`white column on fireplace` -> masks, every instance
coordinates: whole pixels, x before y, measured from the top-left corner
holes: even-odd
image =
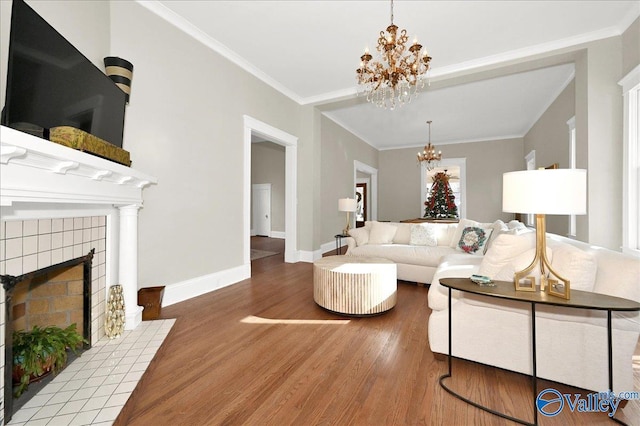
[[[119,282],[122,286],[125,304],[125,316],[126,318],[125,329],[130,330],[134,329],[139,325],[142,320],[142,307],[137,305],[137,290],[138,286],[137,279],[137,238],[138,214],[139,206],[135,205],[119,206],[120,216],[120,231],[119,270]]]

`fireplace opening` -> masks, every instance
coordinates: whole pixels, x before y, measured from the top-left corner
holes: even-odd
[[[91,306],[92,282],[91,273],[94,250],[91,250],[87,255],[18,276],[0,275],[0,280],[5,290],[6,321],[5,338],[5,374],[4,415],[5,423],[33,396],[49,382],[53,379],[53,375],[45,376],[42,380],[30,384],[28,388],[19,398],[15,398],[12,384],[13,360],[13,331],[24,330],[32,330],[34,326],[42,327],[53,326],[64,328],[76,323],[76,330],[87,342],[91,342]],[[70,350],[67,365],[76,357]],[[79,352],[89,349],[91,343],[85,343]]]

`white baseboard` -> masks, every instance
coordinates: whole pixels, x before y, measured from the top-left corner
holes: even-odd
[[[285,232],[281,231],[271,231],[270,236],[270,238],[285,239],[286,235]],[[251,229],[250,232],[250,236],[256,236],[255,230]]]
[[[321,258],[322,256],[322,250],[308,251],[300,250],[299,253],[298,260],[302,262],[312,263],[316,260]]]
[[[168,306],[236,283],[251,277],[251,266],[248,264],[233,268],[194,278],[184,281],[168,285],[165,287],[162,306]]]

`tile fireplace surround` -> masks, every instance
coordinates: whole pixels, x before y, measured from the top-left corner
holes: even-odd
[[[0,130],[0,274],[17,276],[84,255],[95,247],[92,270],[91,344],[97,345],[104,336],[105,299],[110,285],[122,284],[125,301],[126,330],[134,330],[141,322],[141,307],[137,306],[137,229],[138,211],[142,206],[142,191],[147,186],[158,182],[155,178],[128,167],[69,148],[2,126]],[[5,323],[6,313],[4,289],[0,287],[0,393],[4,407],[4,357]],[[5,422],[0,416],[0,425]]]

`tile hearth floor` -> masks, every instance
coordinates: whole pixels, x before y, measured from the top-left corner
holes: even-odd
[[[112,425],[176,320],[168,320],[144,321],[135,330],[125,331],[120,338],[111,340],[105,337],[69,365],[20,409],[13,416],[7,426],[39,426]]]

